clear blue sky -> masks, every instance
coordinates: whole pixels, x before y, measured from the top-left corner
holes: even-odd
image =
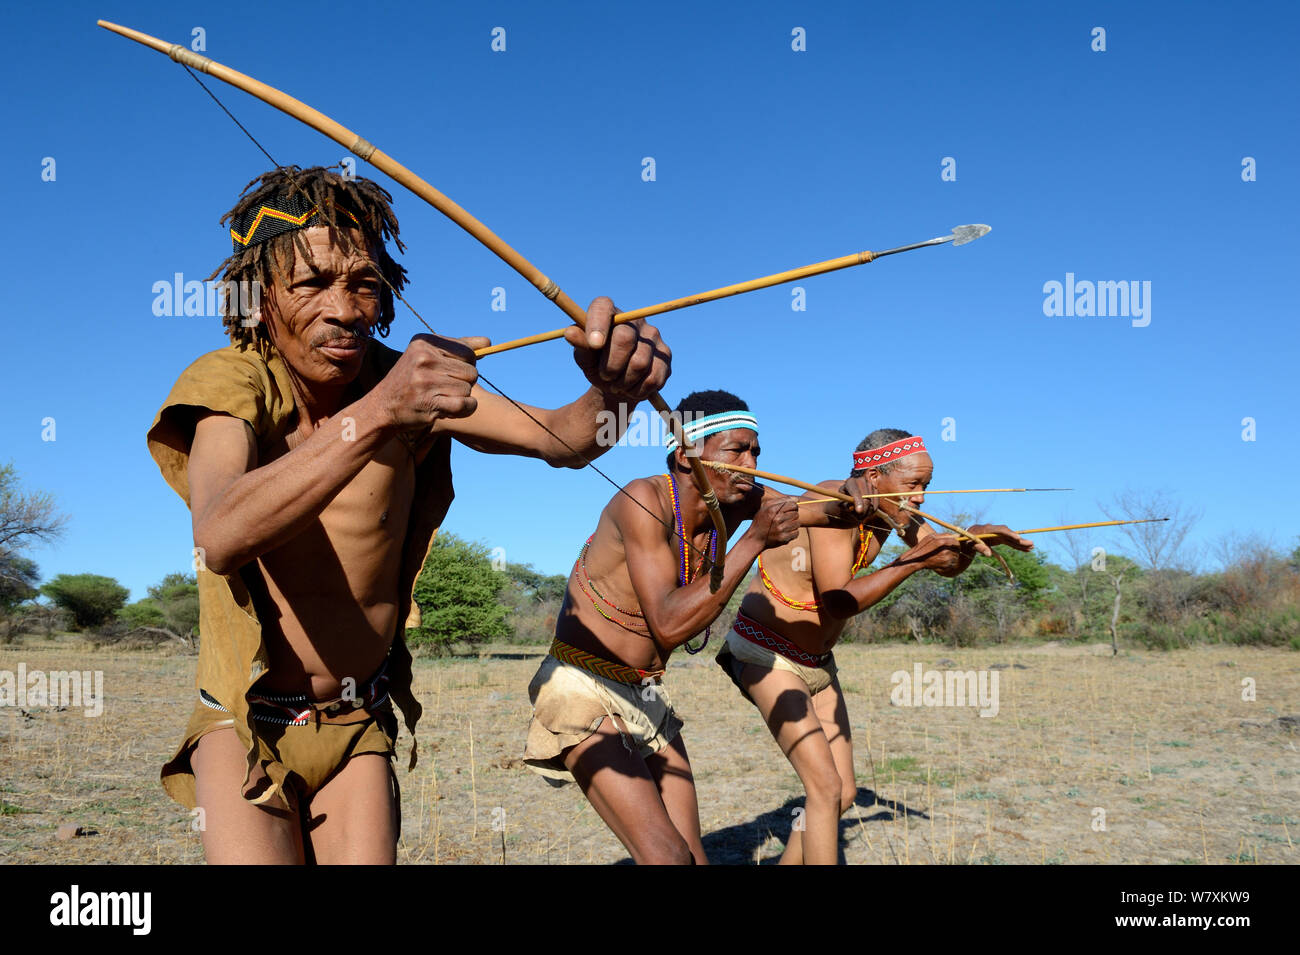
[[[989,222],[995,231],[970,247],[928,249],[805,282],[807,311],[794,313],[788,286],[662,317],[659,323],[676,356],[668,401],[696,388],[727,388],[745,397],[760,419],[767,467],[817,480],[847,474],[850,449],[872,428],[897,425],[926,435],[934,449],[937,487],[1070,486],[1073,495],[1008,496],[974,503],[1013,528],[1100,518],[1097,502],[1125,487],[1166,491],[1203,514],[1192,541],[1211,550],[1225,534],[1256,532],[1292,546],[1300,529],[1293,477],[1300,462],[1296,409],[1297,21],[1295,4],[1123,3],[737,4],[310,4],[294,13],[270,3],[133,3],[99,0],[10,9],[0,43],[4,88],[7,326],[0,460],[13,460],[28,488],[51,491],[72,521],[62,542],[30,551],[45,577],[86,571],[117,577],[138,596],[166,573],[189,566],[190,518],[147,454],[144,433],[174,379],[196,356],[225,344],[217,319],[154,316],[152,285],[177,273],[202,280],[230,248],[218,219],[268,162],[175,63],[94,26],[99,16],[187,45],[196,26],[206,30],[207,55],[293,94],[361,133],[474,213],[584,303],[603,293],[628,309],[838,255],[923,240],[964,222]],[[552,573],[565,573],[612,491],[596,474],[455,450],[457,498],[445,527]],[[412,277],[410,300],[443,333],[509,338],[563,324],[563,316],[483,248],[418,199],[361,165],[393,190]],[[543,406],[565,403],[585,387],[565,345],[555,343],[485,360],[484,371],[513,397]],[[1077,280],[1150,282],[1150,325],[1134,328],[1129,318],[1045,316],[1044,283]],[[336,164],[343,149],[239,91],[207,81],[281,163]],[[614,448],[599,464],[621,482],[659,470],[661,450]],[[388,343],[398,347],[423,328],[401,308]],[[490,310],[493,287],[507,289],[507,312]],[[943,418],[956,419],[956,441],[940,441]],[[1255,158],[1257,181],[1242,181],[1243,157]],[[496,26],[506,29],[506,52],[490,50]],[[806,30],[806,52],[791,50],[793,28]],[[943,157],[956,160],[956,181],[941,179]],[[655,157],[656,182],[641,179],[645,156]],[[56,441],[41,441],[45,417],[56,419]],[[1092,51],[1094,27],[1105,28],[1105,52]],[[1245,417],[1255,419],[1256,441],[1241,440]],[[55,159],[55,181],[42,181],[43,158]]]

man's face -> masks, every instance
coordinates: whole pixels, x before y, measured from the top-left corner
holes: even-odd
[[[756,468],[760,449],[758,434],[748,428],[735,428],[708,436],[700,445],[701,459]],[[729,472],[706,468],[706,473],[720,503],[725,505],[741,503],[747,496],[758,492],[754,478],[738,472]]]
[[[275,284],[263,303],[263,316],[273,343],[286,362],[307,381],[319,384],[348,384],[358,375],[372,329],[379,317],[381,281],[372,259],[362,249],[366,248],[359,232],[352,232],[353,248],[348,252],[331,242],[329,228],[315,226],[302,232],[316,262],[314,267],[298,255],[286,285]]]
[[[877,491],[907,493],[906,497],[880,499],[884,504],[886,514],[899,520],[904,516],[898,513],[896,502],[902,501],[918,508],[924,503],[924,493],[932,478],[933,466],[929,453],[919,452],[904,457],[895,462],[888,474],[882,474],[875,468],[870,469]]]

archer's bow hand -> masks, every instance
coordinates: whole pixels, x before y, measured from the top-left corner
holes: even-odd
[[[1004,525],[994,525],[978,524],[968,528],[972,534],[979,535],[989,534],[996,536],[983,537],[984,543],[990,546],[1006,545],[1025,552],[1032,550],[1034,546],[1033,542],[1022,537],[1016,532]]]
[[[640,320],[614,325],[613,320],[618,311],[608,297],[597,297],[587,310],[587,326],[585,330],[575,326],[565,331],[565,338],[574,348],[575,360],[593,386],[606,395],[640,402],[661,390],[671,373],[671,351],[663,342],[657,328]]]

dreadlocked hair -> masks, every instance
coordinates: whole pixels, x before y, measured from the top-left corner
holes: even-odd
[[[223,227],[270,200],[299,194],[313,204],[339,246],[350,253],[355,245],[352,235],[357,226],[341,209],[356,217],[365,243],[382,277],[379,319],[373,329],[380,337],[386,337],[394,315],[393,293],[405,287],[407,270],[390,256],[385,243],[391,239],[398,252],[405,252],[388,190],[365,178],[347,178],[325,167],[279,167],[252,180],[243,188],[238,204],[220,219]],[[315,262],[301,229],[292,230],[233,253],[207,278],[210,282],[219,275],[226,289],[259,287],[263,289],[287,285],[299,255],[314,268]],[[221,310],[223,326],[234,345],[269,345],[269,337],[262,321],[250,323],[240,313],[239,295],[225,294]]]

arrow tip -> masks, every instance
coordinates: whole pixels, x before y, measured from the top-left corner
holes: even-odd
[[[966,244],[984,236],[991,231],[991,226],[984,224],[969,224],[956,226],[951,230],[955,237],[952,245],[957,246]]]

